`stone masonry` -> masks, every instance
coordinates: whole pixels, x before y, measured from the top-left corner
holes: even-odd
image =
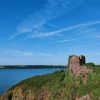
[[[90,71],[86,68],[87,67],[83,65],[86,63],[85,58],[85,56],[81,55],[82,56],[71,55],[73,56],[69,56],[68,63],[69,68],[71,73],[77,76],[81,75],[84,79],[85,78],[89,72]]]

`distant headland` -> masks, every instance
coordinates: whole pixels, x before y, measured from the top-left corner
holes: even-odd
[[[0,69],[35,69],[48,68],[66,68],[66,65],[0,65]]]

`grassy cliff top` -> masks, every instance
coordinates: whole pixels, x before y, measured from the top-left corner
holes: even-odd
[[[94,70],[93,71],[92,73],[89,73],[88,78],[86,84],[83,84],[82,78],[80,77],[76,77],[69,72],[68,70],[64,70],[45,75],[40,76],[36,76],[25,80],[15,86],[10,89],[9,90],[6,94],[4,94],[0,100],[79,100],[76,98],[81,98],[82,96],[86,96],[86,95],[92,99],[89,100],[99,100],[100,94],[100,67],[90,67]]]

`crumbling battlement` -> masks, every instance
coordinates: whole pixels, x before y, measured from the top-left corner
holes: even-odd
[[[81,55],[82,56],[71,55],[73,56],[69,56],[68,63],[69,68],[71,73],[75,74],[77,76],[81,75],[84,79],[85,78],[89,72],[89,69],[85,68],[87,67],[83,65],[86,63],[85,58],[85,56]]]

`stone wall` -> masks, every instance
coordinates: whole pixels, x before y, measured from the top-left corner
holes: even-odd
[[[71,55],[73,56],[70,56],[69,60],[68,63],[69,61],[69,66],[70,72],[76,75],[82,75],[84,77],[88,74],[89,70],[85,67],[87,66],[82,66],[86,63],[85,58],[85,56],[81,55],[82,56]]]

